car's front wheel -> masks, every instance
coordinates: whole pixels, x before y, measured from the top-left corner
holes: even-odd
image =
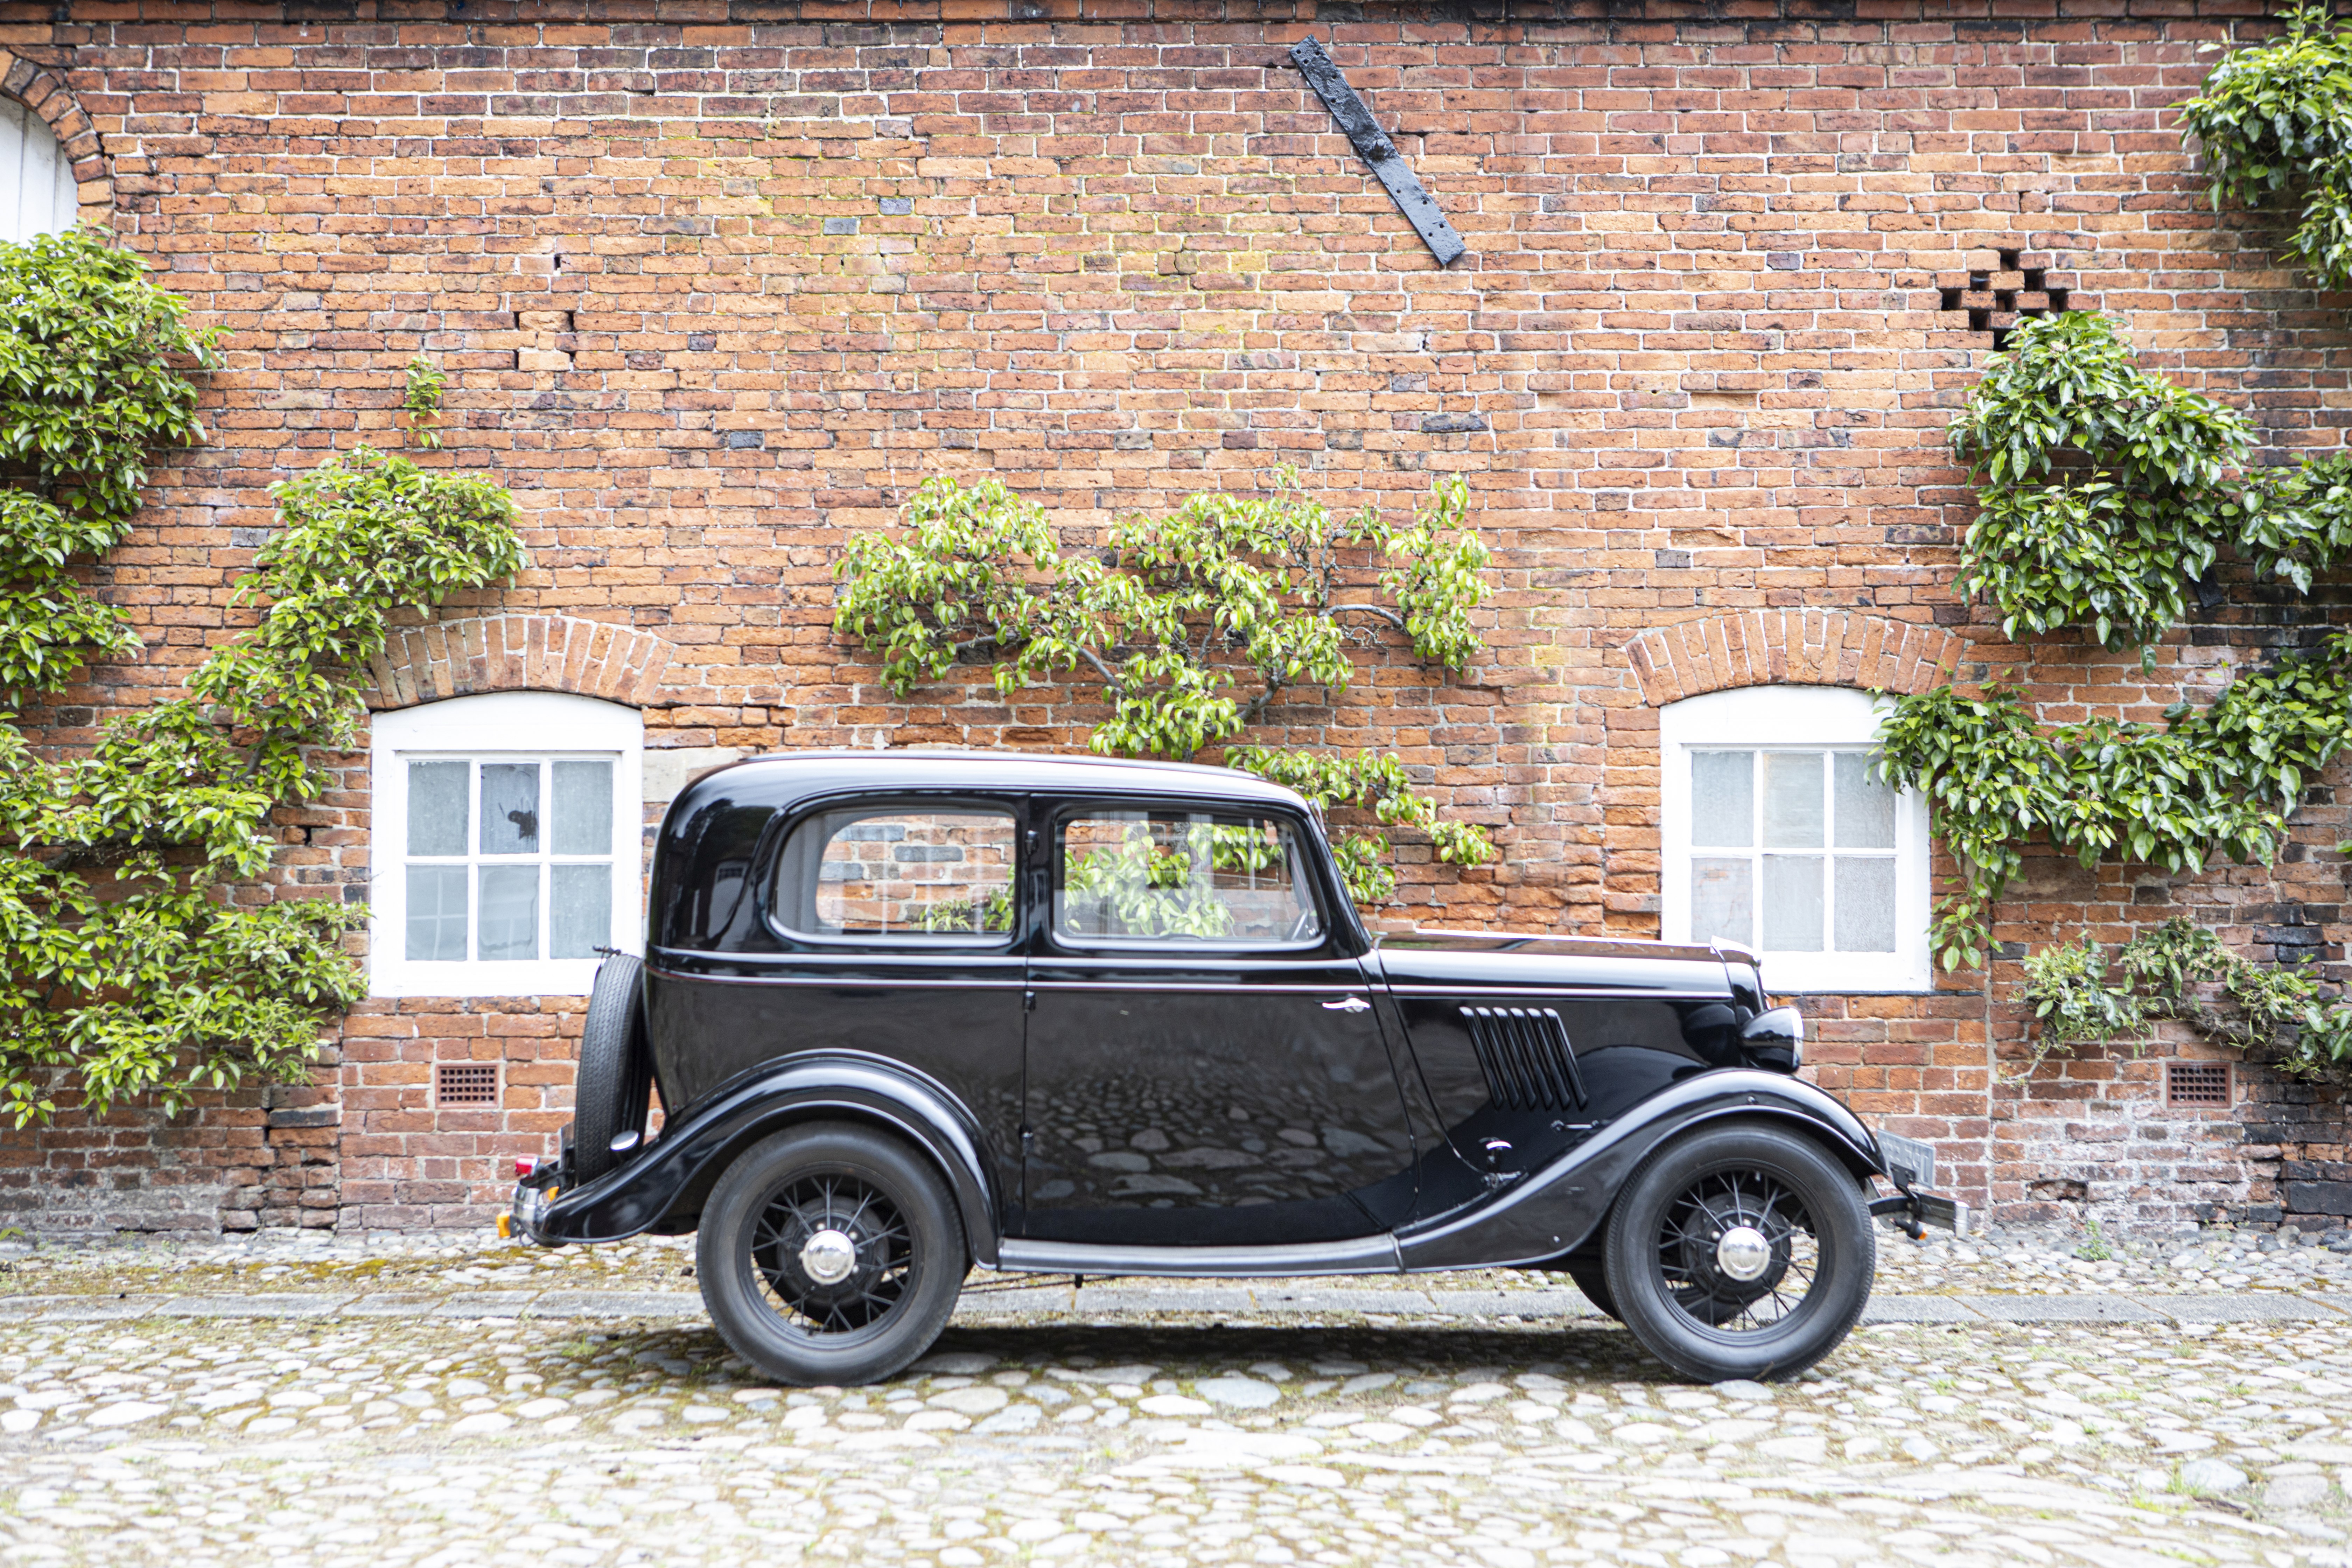
[[[1618,1313],[1645,1348],[1682,1375],[1709,1382],[1790,1377],[1829,1354],[1849,1332],[1866,1304],[1874,1275],[1874,1236],[1859,1187],[1846,1169],[1811,1138],[1769,1124],[1734,1122],[1703,1127],[1669,1141],[1639,1168],[1613,1208],[1603,1250],[1607,1284]]]
[[[898,1139],[852,1123],[826,1122],[795,1126],[751,1146],[729,1166],[706,1203],[698,1229],[698,1274],[705,1304],[722,1336],[745,1360],[786,1384],[850,1385],[887,1378],[923,1354],[945,1326],[969,1267],[965,1238],[952,1195],[930,1161]]]

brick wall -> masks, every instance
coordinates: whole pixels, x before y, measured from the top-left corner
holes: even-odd
[[[2051,713],[2147,716],[2328,618],[2239,583],[2147,672],[2065,640],[2013,650],[1950,598],[1954,540],[1969,511],[1940,437],[2012,303],[2121,313],[2150,364],[2248,409],[2280,453],[2340,443],[2352,301],[2314,297],[2276,258],[2276,226],[2207,209],[2163,114],[2260,5],[1754,7],[1736,17],[1652,3],[1471,24],[1437,10],[1070,7],[1053,0],[953,5],[469,5],[444,20],[276,19],[160,0],[131,7],[0,5],[0,46],[64,86],[102,147],[110,221],[232,339],[208,394],[215,442],[165,465],[143,530],[100,574],[151,644],[40,716],[70,746],[110,707],[148,700],[238,624],[228,585],[272,521],[265,487],[337,447],[394,440],[404,362],[422,351],[450,372],[446,465],[491,470],[520,496],[535,564],[514,586],[451,612],[483,627],[608,626],[660,644],[662,668],[629,687],[655,745],[695,750],[935,742],[1071,747],[1097,715],[1083,687],[998,699],[978,678],[898,704],[828,632],[832,550],[937,473],[1003,476],[1076,531],[1294,463],[1332,505],[1405,508],[1440,475],[1466,479],[1506,586],[1487,615],[1490,657],[1459,682],[1376,655],[1341,702],[1289,709],[1289,741],[1393,746],[1464,814],[1500,829],[1508,852],[1491,870],[1412,864],[1396,918],[1652,935],[1657,923],[1656,705],[1696,680],[1974,679],[2018,664]],[[2021,946],[2085,925],[2113,938],[2179,909],[2296,960],[2341,957],[2341,814],[2328,781],[2287,864],[2191,877],[2040,864],[2004,910],[2002,960],[1924,996],[1818,998],[1820,1078],[1897,1129],[1937,1140],[1962,1190],[2018,1215],[2089,1211],[2155,1224],[2342,1193],[2342,1108],[2250,1068],[2241,1112],[2165,1113],[2148,1058],[2052,1063],[2022,1088],[1996,1080],[2026,1049],[2008,994]],[[351,1019],[312,1115],[333,1156],[311,1166],[241,1154],[236,1181],[282,1195],[234,1215],[397,1225],[480,1215],[504,1158],[565,1119],[576,1000],[373,1004]],[[1441,273],[1280,56],[1307,30],[1327,38],[1471,247]],[[364,774],[286,825],[290,881],[350,896],[366,877]],[[108,1131],[123,1181],[166,1210],[179,1142],[251,1133],[256,1108]],[[509,661],[416,637],[386,701],[557,667],[527,633]],[[498,1110],[440,1110],[425,1088],[436,1059],[502,1063]],[[96,1168],[65,1125],[4,1142],[16,1173]]]

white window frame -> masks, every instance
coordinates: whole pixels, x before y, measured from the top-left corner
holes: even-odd
[[[495,762],[611,758],[614,763],[612,947],[642,953],[643,721],[635,709],[571,694],[533,691],[479,695],[375,714],[372,725],[370,994],[381,997],[549,996],[587,994],[600,959],[505,961],[410,961],[404,956],[408,761],[455,757]],[[478,840],[478,825],[468,820],[468,865]]]
[[[1660,710],[1663,935],[1669,941],[1691,940],[1691,752],[1707,750],[1868,751],[1873,745],[1885,702],[1855,688],[1765,686],[1721,690],[1677,701]],[[1926,801],[1916,790],[1900,793],[1895,809],[1896,948],[1893,953],[1758,952],[1767,988],[1777,994],[1921,993],[1931,989],[1929,827]]]
[[[68,159],[50,125],[27,105],[14,98],[0,97],[0,239],[27,244],[38,235],[67,232],[79,220],[79,191]]]

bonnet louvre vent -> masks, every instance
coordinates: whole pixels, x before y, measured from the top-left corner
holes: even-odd
[[[1587,1100],[1567,1032],[1557,1012],[1551,1009],[1465,1007],[1461,1009],[1494,1106],[1510,1110],[1563,1110],[1581,1107]]]

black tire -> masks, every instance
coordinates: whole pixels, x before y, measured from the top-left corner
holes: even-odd
[[[644,1132],[648,1121],[652,1066],[642,1001],[642,963],[634,955],[614,952],[597,968],[583,1030],[575,1082],[575,1108],[570,1178],[576,1186],[597,1179],[618,1164],[611,1142],[624,1131]]]
[[[1874,1234],[1854,1177],[1811,1139],[1772,1125],[1743,1121],[1706,1126],[1669,1141],[1637,1170],[1614,1205],[1604,1243],[1605,1281],[1623,1321],[1645,1348],[1683,1376],[1707,1382],[1790,1378],[1818,1362],[1841,1344],[1867,1303],[1874,1274]],[[1762,1271],[1742,1282],[1728,1272],[1722,1240],[1736,1227],[1746,1228]]]
[[[725,1341],[750,1363],[787,1384],[847,1386],[886,1379],[925,1353],[947,1324],[970,1264],[966,1240],[951,1192],[929,1159],[896,1138],[849,1122],[813,1122],[788,1129],[752,1146],[729,1166],[703,1207],[698,1236],[698,1276],[705,1305]],[[848,1277],[830,1286],[817,1282],[803,1264],[808,1239],[831,1228],[855,1249]]]
[[[1604,1264],[1598,1257],[1570,1258],[1559,1265],[1593,1306],[1612,1320],[1622,1320],[1608,1284]]]

